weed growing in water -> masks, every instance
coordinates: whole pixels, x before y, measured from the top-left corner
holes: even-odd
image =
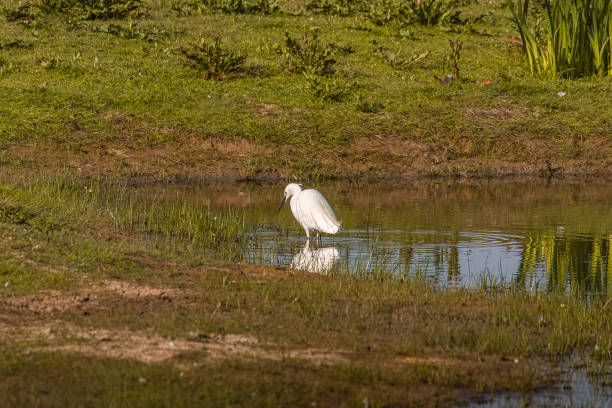
[[[216,37],[212,42],[208,42],[204,39],[200,39],[199,44],[190,44],[193,49],[184,48],[180,48],[179,52],[187,58],[187,64],[191,67],[204,72],[204,79],[208,79],[212,78],[219,80],[230,77],[239,77],[244,75],[237,72],[246,62],[246,56],[238,54],[233,51],[222,49],[220,37]]]
[[[181,203],[171,203],[138,199],[124,187],[94,180],[85,182],[69,175],[38,179],[26,188],[0,185],[0,223],[21,225],[49,236],[68,232],[89,235],[98,228],[112,230],[116,237],[131,236],[152,247],[182,252],[195,251],[224,259],[238,259],[242,257],[247,243],[247,226],[244,214],[237,210],[213,211],[204,205]]]
[[[551,79],[562,77],[576,77],[594,75],[601,77],[612,74],[612,5],[609,0],[572,0],[544,1],[543,6],[536,1],[531,8],[529,0],[517,0],[509,3],[513,22],[520,35],[532,74]],[[539,24],[545,19],[547,24]],[[530,11],[533,17],[529,18]]]

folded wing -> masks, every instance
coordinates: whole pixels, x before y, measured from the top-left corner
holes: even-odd
[[[321,193],[313,189],[309,189],[299,193],[296,209],[297,213],[296,216],[302,225],[310,229],[322,232],[333,234],[337,233],[341,225],[331,207],[327,201]]]

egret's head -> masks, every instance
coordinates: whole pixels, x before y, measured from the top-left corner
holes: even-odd
[[[278,214],[285,203],[287,199],[291,198],[292,196],[298,192],[302,191],[302,184],[291,183],[286,186],[286,187],[284,191],[284,196],[282,201],[277,211],[277,215]]]

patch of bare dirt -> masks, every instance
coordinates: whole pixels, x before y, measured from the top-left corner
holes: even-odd
[[[145,363],[154,363],[176,358],[182,353],[191,352],[202,352],[206,359],[220,359],[236,357],[279,361],[285,358],[307,360],[317,364],[327,364],[348,361],[349,352],[311,348],[294,350],[286,350],[272,343],[261,343],[254,337],[238,334],[225,334],[193,333],[187,339],[181,338],[169,339],[153,333],[123,329],[103,329],[83,327],[52,317],[54,312],[72,311],[78,314],[100,308],[110,302],[108,294],[132,301],[150,298],[163,298],[180,295],[181,290],[173,288],[156,288],[123,281],[106,280],[73,294],[69,294],[54,290],[47,290],[32,294],[6,297],[0,300],[0,338],[5,338],[20,343],[20,348],[25,352],[62,351],[81,354],[89,356],[132,359]],[[178,359],[176,365],[183,364]]]
[[[86,328],[76,326],[60,320],[50,321],[31,321],[17,326],[4,321],[0,315],[0,335],[19,342],[24,353],[59,351],[82,354],[87,356],[134,360],[148,364],[174,359],[183,353],[192,352],[202,352],[205,359],[222,359],[236,357],[279,361],[287,358],[307,360],[317,364],[328,364],[348,361],[350,353],[346,352],[318,349],[283,350],[271,343],[262,344],[254,337],[236,334],[199,334],[192,337],[198,340],[190,340],[178,338],[170,339],[154,334],[121,329],[115,330]],[[186,365],[177,360],[176,365],[181,366]],[[199,366],[201,362],[194,362],[192,366]],[[46,345],[35,345],[42,340]]]
[[[276,104],[266,103],[260,102],[262,103],[258,103],[251,101],[246,101],[247,106],[249,106],[253,113],[257,116],[272,119],[278,117],[282,108]]]
[[[31,311],[36,312],[55,312],[82,308],[84,303],[90,302],[91,297],[86,295],[71,295],[55,290],[46,290],[35,294],[9,297],[0,300],[0,305],[8,306],[14,309]]]
[[[61,312],[69,310],[85,310],[99,305],[105,295],[109,293],[117,294],[124,298],[132,299],[152,297],[159,298],[168,298],[179,294],[181,290],[172,288],[158,288],[146,286],[128,282],[111,280],[105,280],[100,283],[72,294],[67,293],[56,290],[47,290],[38,292],[34,294],[11,296],[0,299],[0,306],[4,306],[13,309],[36,312]]]
[[[145,286],[123,281],[109,280],[103,280],[98,288],[103,291],[112,291],[124,297],[129,298],[152,297],[174,296],[179,294],[180,290],[172,288],[157,288]]]
[[[493,106],[488,106],[484,107],[480,106],[469,106],[463,109],[463,113],[466,117],[478,119],[503,120],[520,118],[527,116],[538,116],[538,112],[530,111],[517,100],[505,97],[498,97],[493,102]]]

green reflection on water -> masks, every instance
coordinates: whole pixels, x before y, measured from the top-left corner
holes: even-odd
[[[612,234],[595,234],[588,236],[568,236],[564,230],[548,232],[528,232],[524,238],[521,259],[521,263],[517,277],[518,283],[525,283],[536,274],[537,267],[541,265],[545,270],[547,278],[547,289],[552,290],[563,290],[568,286],[592,293],[612,293],[612,267],[610,247],[612,242]]]

